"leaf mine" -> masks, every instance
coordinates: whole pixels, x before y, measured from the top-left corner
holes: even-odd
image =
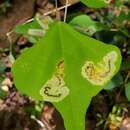
[[[81,71],[82,76],[90,82],[95,85],[101,85],[101,86],[105,84],[111,77],[115,71],[116,69],[115,63],[117,59],[117,53],[114,51],[109,52],[107,55],[105,55],[102,60],[103,61],[101,61],[96,64],[92,61],[86,61],[85,65],[82,68],[82,73]]]
[[[44,97],[42,98],[46,101],[54,102],[58,102],[62,100],[69,94],[69,90],[67,86],[65,85],[64,78],[64,61],[60,61],[62,62],[59,62],[56,68],[56,72],[55,73],[52,77],[51,79],[50,79],[45,83],[40,91],[40,94]]]

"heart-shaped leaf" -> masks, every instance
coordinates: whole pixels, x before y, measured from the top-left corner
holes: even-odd
[[[96,95],[104,86],[118,71],[120,66],[121,58],[120,52],[118,48],[112,45],[107,45],[101,42],[81,34],[72,29],[69,25],[61,22],[57,22],[59,23],[54,24],[52,28],[48,31],[44,38],[40,40],[40,42],[29,49],[22,54],[17,60],[13,66],[12,72],[13,72],[15,84],[16,86],[21,92],[33,97],[34,99],[47,101],[52,102],[61,114],[64,120],[64,123],[67,130],[85,130],[85,116],[87,108],[89,105],[92,97]]]

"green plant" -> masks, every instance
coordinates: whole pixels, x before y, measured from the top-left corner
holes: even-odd
[[[64,120],[64,123],[67,130],[85,130],[85,114],[93,96],[94,96],[107,85],[107,84],[118,71],[120,67],[121,60],[121,56],[120,52],[118,48],[112,45],[108,45],[104,43],[84,35],[76,31],[69,25],[65,23],[61,22],[54,22],[47,31],[43,38],[39,39],[37,44],[31,48],[24,51],[21,55],[16,61],[13,66],[12,71],[14,77],[14,81],[16,86],[22,93],[30,96],[36,100],[42,100],[50,102],[54,105],[61,114]],[[96,27],[95,22],[91,22],[95,25]]]
[[[71,27],[64,23],[58,22],[48,31],[44,38],[40,40],[38,44],[34,46],[30,49],[26,51],[18,58],[13,67],[13,72],[15,84],[22,93],[32,96],[35,99],[48,101],[54,103],[55,107],[59,110],[62,115],[64,119],[65,125],[68,130],[77,129],[84,129],[84,118],[86,111],[87,107],[88,107],[92,97],[96,95],[115,74],[118,70],[120,65],[121,59],[120,53],[118,49],[114,46],[110,45],[106,45],[103,43],[83,35],[73,30]],[[97,49],[99,53],[95,53]],[[70,116],[70,112],[73,114]]]

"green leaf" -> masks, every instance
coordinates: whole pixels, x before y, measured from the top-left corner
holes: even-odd
[[[31,43],[35,43],[38,42],[39,39],[44,36],[46,32],[49,27],[49,26],[53,21],[49,16],[45,16],[47,17],[42,18],[38,15],[36,15],[36,16],[32,21],[21,25],[17,25],[14,30],[15,32],[23,35],[26,36]]]
[[[128,82],[125,86],[125,94],[128,100],[130,101],[130,82]]]
[[[0,99],[4,99],[7,95],[7,92],[3,91],[0,87]]]
[[[87,6],[93,8],[100,8],[105,7],[111,2],[107,0],[81,0],[81,2],[82,2]]]
[[[109,28],[101,23],[93,21],[89,16],[85,15],[80,15],[76,17],[73,17],[75,18],[71,20],[69,24],[72,26],[78,31],[85,34],[92,36],[95,32],[99,31],[106,30]]]
[[[17,25],[14,30],[15,30],[16,33],[23,34],[25,35],[28,34],[28,30],[31,29],[40,29],[41,28],[37,21],[36,20],[35,18],[33,21],[22,25]]]
[[[121,71],[125,71],[130,69],[130,60],[128,58],[126,61],[126,59],[122,61],[121,70]]]
[[[122,78],[121,74],[117,74],[117,75],[113,77],[111,81],[108,83],[104,89],[107,90],[111,90],[116,87],[119,87],[122,83],[123,85],[123,76]]]
[[[59,22],[52,26],[52,27],[48,32],[43,39],[40,40],[38,44],[34,45],[34,46],[23,53],[16,61],[13,66],[12,73],[13,71],[14,81],[16,86],[21,92],[30,96],[37,100],[43,100],[48,101],[53,103],[57,109],[61,114],[64,120],[64,123],[67,130],[85,130],[85,115],[88,107],[90,103],[92,97],[96,95],[99,91],[103,89],[105,85],[118,71],[120,66],[121,58],[120,52],[118,48],[112,45],[108,45],[84,35],[81,34],[72,29],[69,25]]]
[[[52,30],[48,32],[48,35],[39,42],[43,44],[38,44],[36,45],[30,49],[25,50],[21,56],[20,56],[14,64],[13,69],[13,71],[15,79],[14,79],[16,86],[21,92],[31,96],[35,99],[42,99],[41,95],[40,95],[39,91],[46,80],[49,79],[54,71],[56,64],[61,58],[61,47],[58,42],[56,44],[52,42],[55,41],[59,40],[58,36],[54,36],[54,34],[57,34],[57,29],[56,31],[54,27]],[[54,52],[58,49],[58,53]],[[23,82],[24,79],[24,84]],[[50,38],[51,36],[51,40]]]
[[[6,65],[0,61],[0,74],[3,74],[6,68]]]
[[[35,18],[32,22],[26,23],[21,25],[17,25],[14,30],[16,33],[21,34],[27,37],[30,42],[32,43],[36,43],[38,40],[38,36],[36,37],[37,36],[33,36],[29,34],[28,35],[29,30],[33,30],[38,29],[40,30],[41,28],[39,24]]]
[[[0,76],[0,86],[1,84],[4,79],[4,77],[2,76]]]

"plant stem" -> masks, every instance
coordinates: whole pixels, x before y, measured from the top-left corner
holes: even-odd
[[[9,45],[9,48],[10,54],[12,54],[12,41],[11,34],[14,32],[12,31],[11,31],[6,34],[6,35],[8,39],[10,47]]]

